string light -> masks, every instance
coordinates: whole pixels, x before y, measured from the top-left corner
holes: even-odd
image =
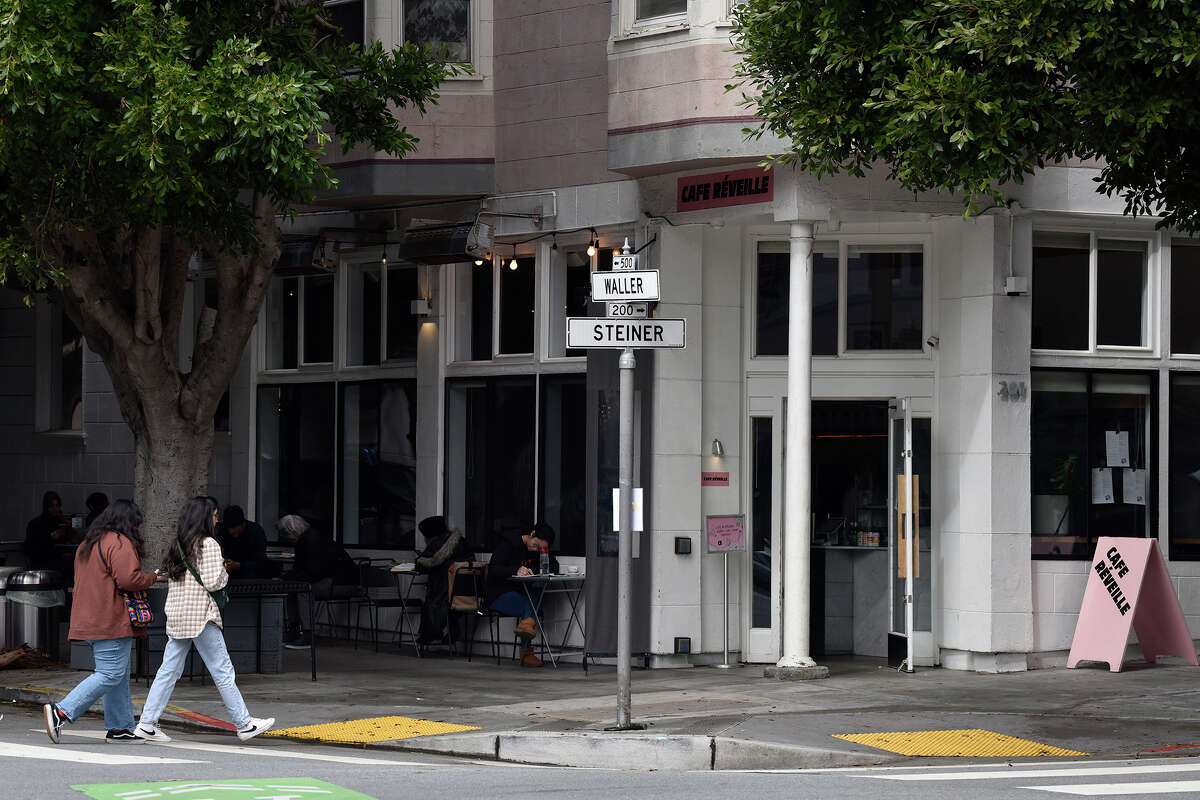
[[[598,237],[594,228],[590,232],[589,244],[586,251],[589,258],[595,256],[597,251],[596,245],[598,242]]]
[[[380,263],[381,267],[386,268],[388,265],[388,261],[386,249],[386,244],[383,248],[382,257],[381,255]]]
[[[517,270],[519,265],[517,258],[516,247],[514,244],[513,249],[513,257],[509,265],[509,269],[513,271]]]

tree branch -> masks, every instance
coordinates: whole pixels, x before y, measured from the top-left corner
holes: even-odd
[[[178,369],[179,334],[186,293],[188,264],[195,248],[193,242],[173,233],[169,263],[163,272],[159,314],[162,320],[162,342],[164,355],[173,371]]]
[[[137,237],[134,253],[135,335],[143,344],[154,344],[162,339],[162,323],[160,303],[160,292],[162,275],[161,262],[162,232],[160,227],[144,229]]]

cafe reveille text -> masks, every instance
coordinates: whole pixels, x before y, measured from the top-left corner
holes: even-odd
[[[1115,546],[1107,551],[1108,564],[1103,557],[1093,567],[1098,574],[1120,613],[1124,616],[1130,609],[1130,605],[1116,581],[1116,577],[1123,577],[1128,573],[1129,569],[1126,563]]]
[[[677,190],[677,210],[684,211],[769,201],[773,199],[773,188],[772,175],[759,168],[679,178]]]

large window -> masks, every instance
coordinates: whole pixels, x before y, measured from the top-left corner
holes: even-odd
[[[1173,240],[1171,254],[1171,349],[1173,353],[1200,355],[1200,314],[1195,313],[1200,306],[1200,240]]]
[[[414,548],[416,477],[416,382],[411,380],[340,384],[341,443],[340,504],[341,513],[340,540],[346,545],[366,547]]]
[[[448,49],[452,60],[464,63],[471,62],[471,41],[470,32],[471,12],[469,0],[403,0],[403,27],[404,41],[425,45],[438,49],[444,47]]]
[[[636,0],[636,19],[641,20],[684,14],[687,12],[687,0]]]
[[[553,357],[586,357],[586,350],[565,348],[565,318],[588,316],[588,301],[590,297],[590,260],[583,248],[573,249],[564,248],[551,250],[550,291],[550,308],[562,310],[562,319],[556,317],[549,322],[549,355]]]
[[[266,305],[266,369],[296,369],[299,365],[332,364],[334,352],[334,307],[335,281],[332,273],[302,276],[283,276],[275,278],[269,288]]]
[[[271,531],[278,518],[295,512],[326,532],[334,534],[335,437],[336,427],[334,382],[259,386],[258,395],[258,428],[257,514],[260,522]]]
[[[326,14],[332,24],[339,29],[341,38],[347,42],[361,44],[365,44],[364,0],[326,0],[324,4]]]
[[[1200,373],[1172,373],[1170,387],[1169,503],[1169,550],[1171,560],[1200,560]]]
[[[538,520],[553,524],[558,534],[553,550],[564,555],[584,555],[585,434],[586,430],[584,383],[583,375],[494,377],[448,381],[446,395],[446,514],[452,525],[460,526],[477,549],[490,550],[497,536],[506,531],[527,530]]]
[[[499,302],[499,354],[532,354],[534,350],[535,308],[535,271],[533,258],[509,258],[499,272],[500,283]]]
[[[378,262],[373,261],[354,266],[350,271],[350,284],[346,320],[348,330],[346,364],[352,366],[380,365],[383,361],[414,361],[417,356],[417,340],[418,318],[412,314],[411,301],[418,299],[417,269],[415,265],[398,265],[386,268]]]
[[[479,264],[467,263],[455,265],[453,310],[455,326],[454,361],[488,361],[498,356],[529,355],[534,353],[536,321],[535,309],[536,279],[535,259],[531,257],[515,257],[507,253],[505,257]]]
[[[1032,552],[1036,558],[1090,558],[1099,536],[1145,537],[1150,534],[1155,505],[1153,456],[1155,392],[1154,375],[1145,373],[1035,370],[1032,376]]]
[[[1146,349],[1150,347],[1150,297],[1149,243],[1145,240],[1101,238],[1089,233],[1035,232],[1033,246],[1033,315],[1032,344],[1035,349],[1088,352],[1105,349]]]
[[[815,242],[813,250],[812,348],[814,356],[833,356],[852,351],[922,351],[923,342],[924,296],[923,248],[920,244],[874,245],[840,245],[836,242]],[[755,321],[754,356],[788,355],[790,256],[787,242],[763,242],[759,244],[754,287]]]
[[[39,301],[36,321],[39,352],[37,375],[36,431],[83,431],[83,361],[84,337],[62,310],[61,306],[44,299]]]

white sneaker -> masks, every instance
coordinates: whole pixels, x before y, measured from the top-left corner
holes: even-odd
[[[245,741],[249,740],[271,728],[275,722],[275,718],[267,718],[261,719],[252,717],[247,727],[237,731],[237,736],[240,740]]]
[[[148,741],[164,743],[172,741],[172,738],[161,731],[157,724],[138,724],[133,731],[134,735],[141,739]]]

